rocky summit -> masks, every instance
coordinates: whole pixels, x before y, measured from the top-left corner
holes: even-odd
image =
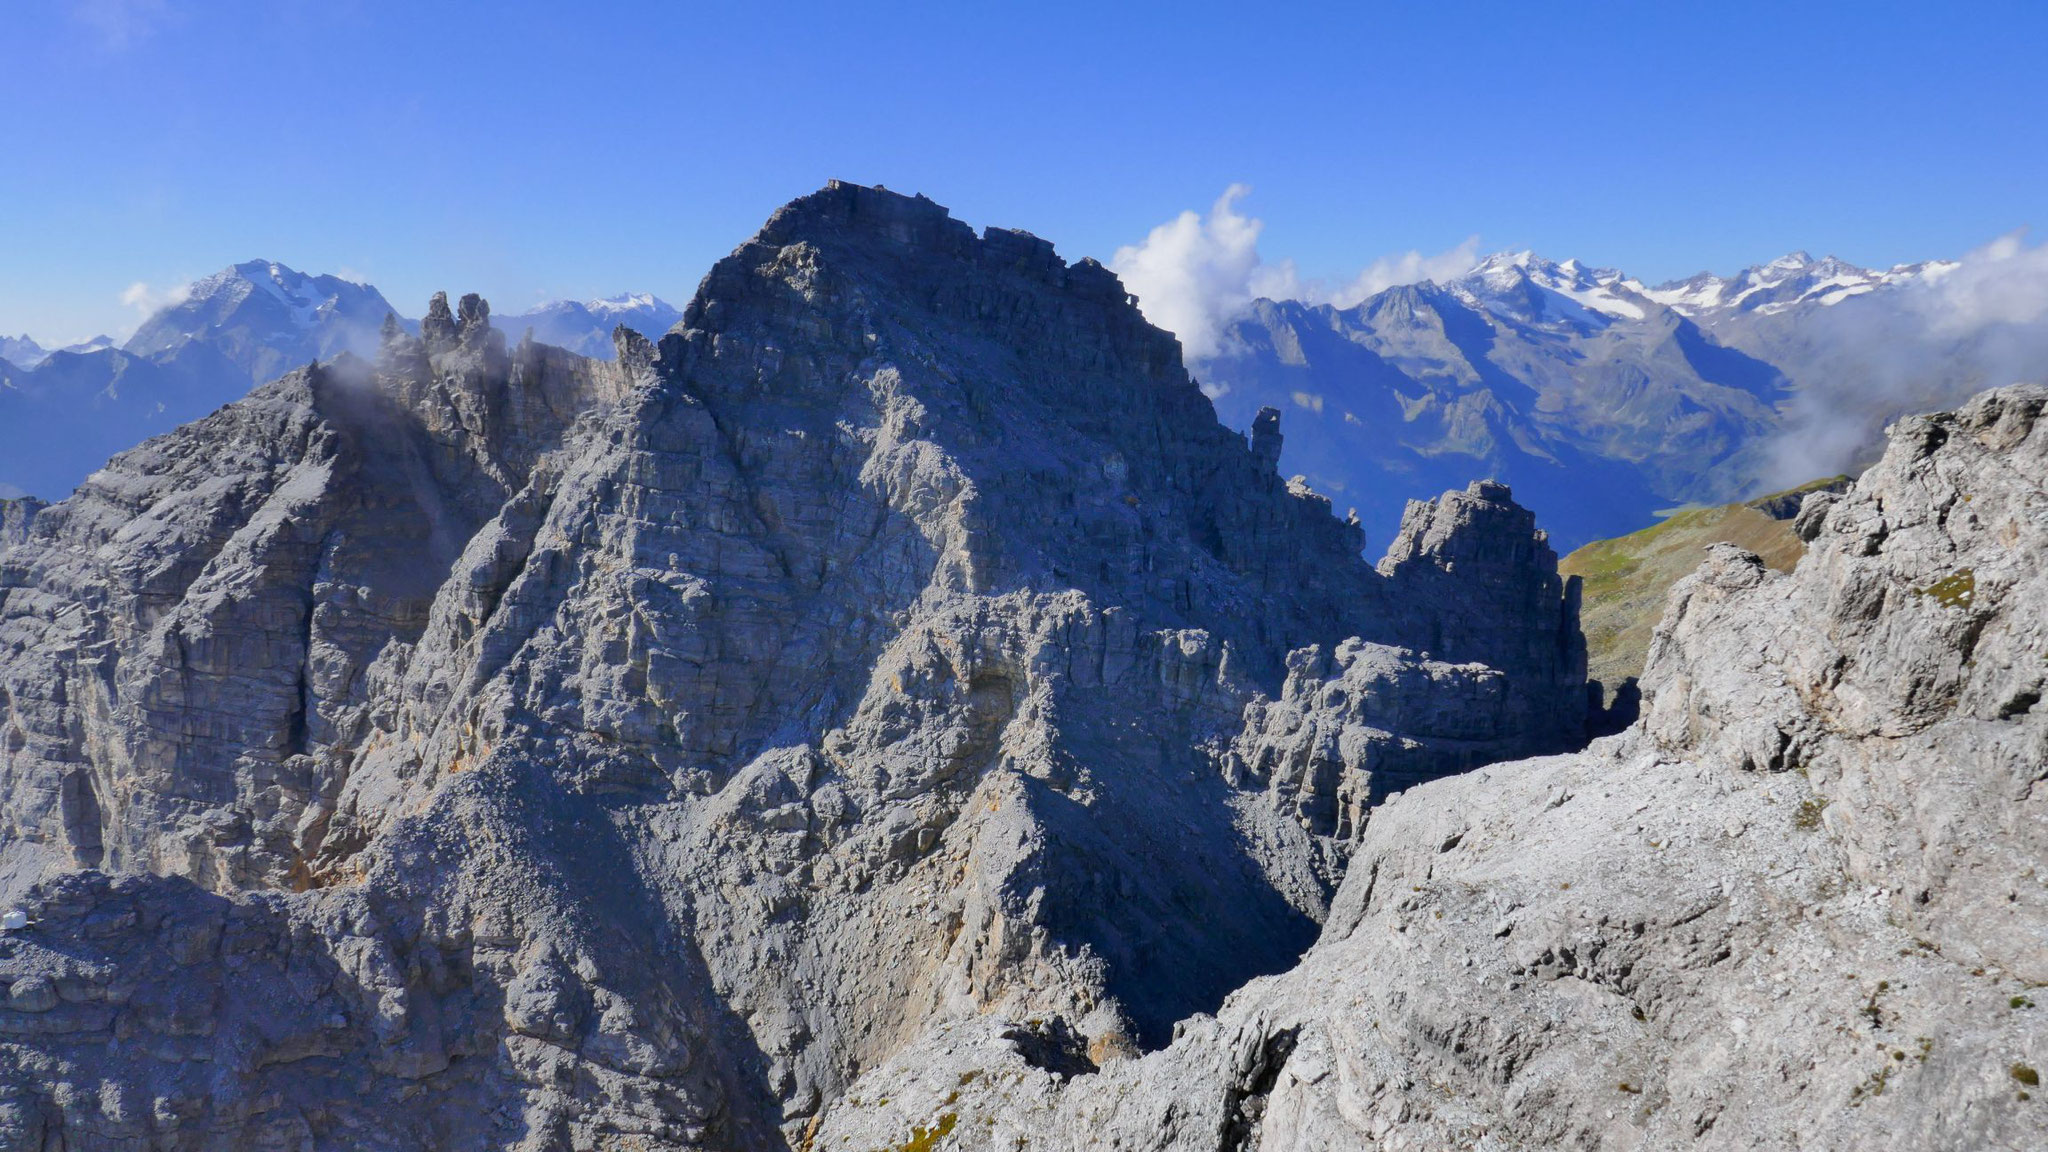
[[[1783,810],[1728,805],[1794,863],[1860,844],[1831,916],[1875,916],[1858,893],[1913,825],[1847,817],[1897,777],[1831,758],[1824,720],[1768,740],[1772,712],[1707,704],[1750,681],[1678,671],[1717,605],[1791,586],[1733,574],[1703,586],[1657,661],[1680,687],[1629,751],[1423,782],[1582,743],[1588,701],[1576,596],[1531,515],[1490,482],[1414,505],[1377,568],[1324,498],[1277,475],[1277,417],[1249,441],[1220,425],[1169,336],[1146,324],[1115,275],[1021,231],[973,231],[924,198],[838,183],[788,205],[714,270],[659,343],[622,329],[606,362],[500,335],[483,300],[436,298],[415,335],[391,321],[374,359],[344,356],[295,371],[208,417],[122,454],[55,506],[8,506],[0,554],[0,907],[0,1149],[818,1148],[918,1141],[984,1146],[955,1125],[1048,1124],[1074,1146],[1113,1139],[1081,1102],[1147,1099],[1231,1134],[1276,1123],[1283,1065],[1310,1110],[1343,1085],[1398,1084],[1403,1047],[1354,1076],[1350,1000],[1324,998],[1318,1033],[1255,1000],[1302,1004],[1362,981],[1419,1009],[1444,975],[1497,988],[1458,1007],[1523,1004],[1555,970],[1597,966],[1561,896],[1522,899],[1512,978],[1477,936],[1478,969],[1414,951],[1427,934],[1513,914],[1479,862],[1511,847],[1512,822],[1598,814],[1653,791],[1673,782],[1786,796]],[[2008,909],[1986,894],[1967,840],[1927,860],[1930,900],[1882,905],[1936,924],[1967,893],[1983,931],[1896,966],[1981,962],[2017,974],[2035,887]],[[1566,1079],[1605,1073],[1568,1041],[1614,1016],[1596,980],[1585,1016],[1502,1057],[1557,1055]],[[1842,798],[1817,831],[1789,833],[1796,759]],[[1623,853],[1588,831],[1522,866],[1533,892],[1556,870],[1599,888],[1572,851]],[[1929,597],[1878,606],[1983,617],[2016,585],[1985,565],[1970,605]],[[1843,698],[1855,725],[1884,727],[1895,682],[1878,676]],[[1975,629],[1976,664],[1940,663],[1952,696],[1994,666],[1996,629]],[[1385,1009],[1388,1034],[1471,1052],[1464,1035]],[[1666,929],[1678,906],[1656,899],[1657,942],[1735,922],[1713,909]],[[1760,762],[1681,769],[1683,749],[1727,744]],[[1410,925],[1397,959],[1340,955],[1353,938],[1383,949],[1389,916]],[[1663,1027],[1703,976],[1644,999]],[[1846,540],[1868,519],[1852,497],[1825,521]],[[1917,967],[1875,1010],[1894,1014],[1923,988]],[[1525,796],[1548,773],[1579,808]],[[2005,975],[1956,986],[1972,1012]],[[1825,1002],[1867,995],[1874,961]],[[1412,855],[1417,827],[1465,828]],[[1949,714],[1921,695],[1931,733]],[[1678,811],[1637,822],[1693,828]]]
[[[1291,971],[1247,983],[1217,1013],[1182,1020],[1169,1048],[1081,1073],[1045,1059],[1035,1030],[1001,1018],[950,1020],[861,1078],[825,1119],[813,1148],[938,1147],[1149,1150],[1472,1149],[2031,1149],[2048,1147],[2048,1005],[2048,711],[2041,704],[2048,665],[2048,387],[1986,392],[1960,411],[1897,422],[1884,458],[1845,493],[1808,495],[1793,524],[1809,550],[1789,575],[1725,544],[1672,590],[1645,667],[1641,722],[1578,753],[1499,765],[1417,786],[1373,809],[1315,945]]]

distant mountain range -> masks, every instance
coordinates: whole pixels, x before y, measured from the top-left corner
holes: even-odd
[[[178,301],[151,315],[125,343],[106,337],[52,351],[27,336],[0,339],[0,499],[25,494],[60,499],[112,455],[239,399],[253,387],[304,364],[348,352],[370,356],[379,346],[382,322],[397,311],[376,288],[329,275],[309,275],[273,261],[256,260],[230,266],[191,285]],[[530,327],[536,340],[592,356],[613,356],[611,333],[620,324],[657,339],[681,317],[678,310],[651,295],[636,295],[584,302],[552,302],[518,315],[498,317],[495,324],[516,340]],[[407,332],[417,332],[417,321],[402,320]]]
[[[1281,468],[1358,514],[1373,548],[1389,539],[1406,503],[1489,476],[1508,482],[1562,550],[1640,529],[1674,506],[1727,503],[1862,466],[1895,415],[1944,406],[1980,388],[2048,375],[2048,332],[2039,323],[1957,322],[1957,302],[1998,295],[1971,281],[1969,265],[1941,261],[1874,270],[1798,252],[1726,277],[1704,274],[1654,287],[1618,271],[1521,252],[1491,255],[1457,278],[1390,288],[1349,308],[1261,299],[1226,329],[1222,352],[1191,366],[1226,424],[1247,431],[1263,406],[1283,412]],[[296,365],[346,352],[373,352],[390,303],[374,287],[253,260],[205,277],[118,347],[108,338],[51,352],[26,336],[0,341],[0,494],[60,498],[114,452],[209,412]],[[656,340],[680,320],[679,309],[649,294],[550,303],[492,320],[514,342],[523,337],[608,359],[619,324]]]
[[[1461,277],[1388,289],[1350,308],[1261,299],[1226,330],[1222,352],[1194,367],[1226,423],[1247,429],[1262,406],[1282,410],[1283,468],[1358,513],[1370,539],[1386,540],[1406,503],[1487,474],[1507,482],[1564,549],[1641,528],[1675,505],[1728,502],[1862,465],[1875,448],[1882,425],[1901,412],[1941,406],[1980,388],[2048,374],[2048,332],[1974,325],[1958,338],[1942,291],[1960,264],[1926,263],[1875,271],[1799,252],[1726,278],[1707,274],[1652,287],[1617,271],[1519,253],[1491,255]]]
[[[681,310],[650,294],[631,294],[589,301],[552,301],[520,314],[499,318],[495,323],[516,341],[530,328],[535,340],[589,356],[608,360],[615,355],[612,333],[620,324],[656,341],[681,319]]]
[[[89,340],[53,349],[47,349],[25,334],[19,337],[0,337],[0,359],[8,362],[11,366],[24,369],[36,366],[56,351],[76,353],[87,353],[117,346],[119,342],[106,335],[97,336]]]

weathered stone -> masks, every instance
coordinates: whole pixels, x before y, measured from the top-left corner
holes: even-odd
[[[2015,1148],[2048,1146],[2048,1117],[2033,1093],[2048,1035],[2035,990],[2048,976],[2048,711],[2039,706],[2048,663],[2048,387],[1987,392],[1959,412],[1899,421],[1884,459],[1832,503],[1809,502],[1814,545],[1791,575],[1770,572],[1754,554],[1722,547],[1674,589],[1645,674],[1642,722],[1577,754],[1500,765],[1418,786],[1372,810],[1318,943],[1291,972],[1246,985],[1214,1016],[1185,1020],[1168,1049],[1062,1082],[994,1043],[1006,1019],[947,1021],[856,1082],[819,1125],[816,1150],[883,1147],[938,1117],[990,1147],[1162,1149],[1485,1148]]]
[[[42,501],[29,496],[20,498],[0,500],[0,551],[26,540],[35,516],[48,506]]]
[[[139,1097],[204,1101],[182,1120],[231,1143],[290,1138],[349,1148],[371,1130],[392,1147],[775,1146],[937,1023],[1014,1016],[1040,1060],[1083,1082],[1087,1064],[1155,1046],[1250,977],[1287,968],[1311,941],[1371,803],[1393,785],[1568,741],[1585,702],[1574,607],[1528,515],[1491,489],[1427,506],[1383,575],[1359,557],[1360,535],[1229,431],[1112,274],[1017,232],[975,233],[929,201],[838,183],[788,206],[708,276],[679,328],[656,344],[622,332],[617,362],[600,365],[525,341],[508,355],[481,302],[435,300],[418,339],[394,334],[375,365],[343,360],[294,373],[208,419],[121,456],[0,557],[0,714],[7,719],[0,880],[40,922],[12,964],[35,971],[76,950],[136,989],[117,1052],[98,1034],[19,1045],[0,1079],[51,1100],[60,1085],[114,1083]],[[66,1134],[99,1123],[52,1104]],[[79,865],[154,878],[110,885]]]
[[[49,1011],[57,1006],[59,998],[56,986],[49,978],[39,975],[29,975],[18,979],[7,988],[7,1007],[17,1012],[40,1013]]]
[[[455,342],[459,333],[459,323],[449,309],[446,292],[437,292],[431,299],[427,313],[420,322],[420,336],[430,350],[442,350]]]

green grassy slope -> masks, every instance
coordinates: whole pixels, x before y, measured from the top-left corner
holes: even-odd
[[[1832,477],[1744,503],[1681,510],[1656,525],[1622,537],[1593,542],[1567,555],[1559,564],[1563,574],[1580,576],[1584,582],[1582,624],[1588,642],[1590,675],[1604,685],[1610,698],[1620,684],[1640,674],[1654,627],[1662,615],[1670,587],[1699,565],[1710,545],[1726,542],[1758,553],[1769,567],[1789,572],[1804,552],[1789,519],[1806,493],[1846,486],[1847,477]]]

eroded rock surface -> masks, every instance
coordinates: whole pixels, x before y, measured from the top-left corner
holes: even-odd
[[[886,1148],[942,1127],[959,1147],[1256,1150],[1482,1148],[2020,1149],[2048,1146],[2048,1103],[2037,1087],[2048,1058],[2048,710],[2040,707],[2048,650],[2048,387],[1986,392],[1960,412],[1901,420],[1884,458],[1844,495],[1809,499],[1797,522],[1810,550],[1789,576],[1727,545],[1674,589],[1647,663],[1642,721],[1578,754],[1500,764],[1417,787],[1371,811],[1319,941],[1296,969],[1247,984],[1217,1014],[1184,1021],[1169,1049],[1068,1078],[1036,1065],[998,1021],[949,1021],[860,1080],[822,1123],[817,1149]]]
[[[1230,433],[1110,272],[1021,232],[969,230],[931,202],[838,183],[788,206],[708,276],[678,327],[656,345],[622,329],[617,361],[598,364],[529,343],[507,350],[481,300],[436,298],[415,338],[390,324],[379,360],[314,366],[118,459],[0,555],[0,882],[33,923],[1,939],[0,1148],[752,1148],[802,1144],[855,1079],[959,1021],[1011,1020],[1009,1044],[1076,1084],[1146,1048],[1256,974],[1283,971],[1314,938],[1370,804],[1401,783],[1573,743],[1586,703],[1576,604],[1530,518],[1494,487],[1419,506],[1383,574],[1361,559],[1358,528],[1273,472],[1271,447]]]
[[[24,541],[36,514],[46,507],[45,503],[30,496],[12,499],[0,500],[0,551]]]

